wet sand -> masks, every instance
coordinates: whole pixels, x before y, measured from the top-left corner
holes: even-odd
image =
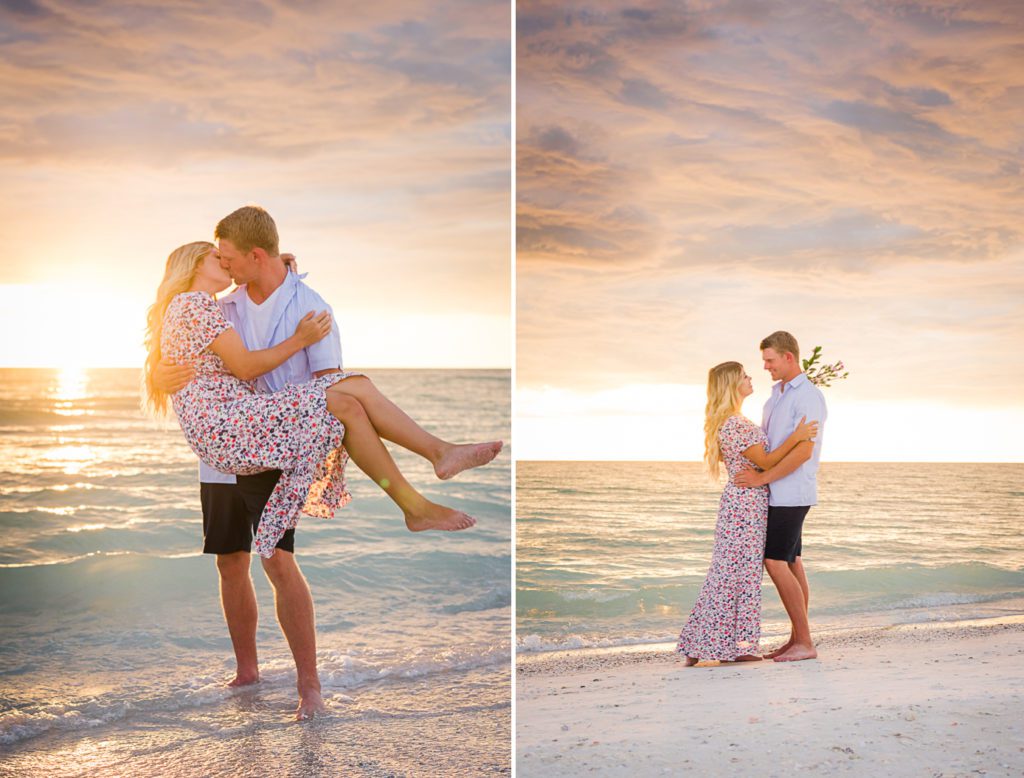
[[[110,778],[128,776],[171,778],[260,776],[273,775],[282,778],[426,778],[436,776],[490,776],[511,774],[509,671],[490,669],[456,677],[441,691],[431,679],[385,682],[327,696],[328,714],[300,724],[291,718],[295,690],[278,686],[256,686],[237,691],[218,703],[170,709],[130,711],[114,722],[68,731],[54,731],[8,746],[0,746],[0,777],[53,775],[57,778]]]

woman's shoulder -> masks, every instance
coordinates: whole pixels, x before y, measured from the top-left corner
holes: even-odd
[[[750,425],[754,423],[741,414],[734,414],[729,417],[726,420],[723,424],[723,430],[727,427],[732,428]]]
[[[763,435],[761,427],[741,414],[734,414],[727,419],[720,430],[721,433],[730,438],[740,438],[744,440],[750,439],[751,436],[758,436]]]
[[[191,310],[215,307],[216,304],[213,296],[206,292],[200,291],[188,291],[179,293],[173,297],[168,305],[168,310]]]

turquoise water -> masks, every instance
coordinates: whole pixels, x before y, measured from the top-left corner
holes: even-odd
[[[272,594],[257,562],[252,563],[261,612],[258,640],[264,682],[243,706],[223,685],[234,666],[220,607],[213,558],[203,555],[196,461],[177,428],[148,421],[138,410],[138,373],[130,370],[57,371],[0,369],[0,646],[0,746],[7,754],[0,772],[89,773],[67,759],[99,741],[124,744],[146,730],[145,751],[158,766],[163,750],[197,750],[213,774],[227,744],[251,731],[278,731],[294,702],[294,666],[273,614]],[[489,721],[470,749],[443,745],[444,759],[503,770],[509,760],[511,594],[510,454],[507,448],[494,463],[440,483],[427,463],[401,449],[393,449],[402,471],[430,498],[464,510],[478,518],[478,526],[464,533],[407,533],[400,513],[353,464],[348,471],[353,502],[330,520],[303,518],[297,532],[297,553],[317,605],[319,663],[324,692],[343,738],[323,737],[322,766],[352,769],[354,749],[336,751],[354,731],[407,726],[425,716],[442,736],[449,728],[429,718],[440,712]],[[427,428],[452,440],[509,439],[510,377],[508,371],[371,371],[375,383]],[[377,733],[371,770],[417,773],[415,755],[388,762],[387,738]],[[163,765],[157,772],[191,774],[196,767]],[[131,759],[109,764],[110,775],[130,771]],[[309,759],[309,745],[293,744],[296,755]],[[425,755],[432,746],[405,735]],[[245,774],[248,768],[235,765],[226,773]]]
[[[519,651],[673,641],[696,598],[710,559],[720,489],[704,480],[698,463],[518,462],[517,467],[517,636]],[[983,618],[1024,612],[1024,464],[893,464],[824,462],[819,479],[819,505],[812,509],[805,524],[803,556],[812,590],[811,617],[815,629],[839,629],[915,622]],[[768,635],[782,635],[789,623],[768,577],[764,577],[763,620]]]

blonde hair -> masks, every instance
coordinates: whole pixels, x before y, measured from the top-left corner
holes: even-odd
[[[158,288],[155,302],[148,310],[145,342],[147,356],[143,372],[143,410],[158,417],[167,415],[168,395],[153,384],[153,372],[161,358],[161,340],[164,315],[171,300],[177,295],[188,290],[191,285],[199,265],[210,251],[215,248],[212,243],[201,241],[184,245],[174,250],[167,259],[164,276]]]
[[[271,256],[279,256],[279,238],[275,222],[266,210],[259,206],[243,206],[220,220],[215,229],[214,238],[228,240],[241,252],[246,253],[257,247],[264,249]]]
[[[718,481],[722,456],[718,434],[727,419],[740,411],[742,400],[739,389],[744,375],[744,367],[738,362],[731,361],[722,363],[712,368],[708,373],[707,392],[707,400],[704,429],[705,436],[704,464],[706,473],[710,479]]]
[[[762,351],[770,347],[781,356],[788,352],[793,354],[795,359],[799,364],[799,348],[798,343],[793,335],[785,331],[776,331],[762,340],[759,347]]]

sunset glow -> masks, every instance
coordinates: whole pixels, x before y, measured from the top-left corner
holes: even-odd
[[[1021,461],[1024,372],[1024,248],[1020,191],[1024,69],[1016,53],[1024,42],[1024,17],[1005,4],[771,2],[760,4],[610,3],[572,5],[533,0],[517,5],[517,374],[518,456],[523,458],[700,459],[703,391],[708,369],[725,360],[740,360],[756,381],[745,413],[758,421],[770,388],[757,347],[762,338],[780,328],[795,334],[805,354],[820,344],[826,361],[844,360],[851,376],[825,392],[831,410],[824,459],[879,461]]]
[[[212,238],[216,221],[242,204],[261,203],[277,220],[282,250],[295,253],[309,283],[335,308],[347,363],[360,366],[510,367],[510,9],[505,3],[452,1],[436,4],[296,7],[289,3],[221,4],[208,12],[182,5],[12,4],[1,9],[3,63],[0,207],[7,259],[0,271],[0,366],[137,366],[141,363],[144,320],[170,251],[186,242]]]

